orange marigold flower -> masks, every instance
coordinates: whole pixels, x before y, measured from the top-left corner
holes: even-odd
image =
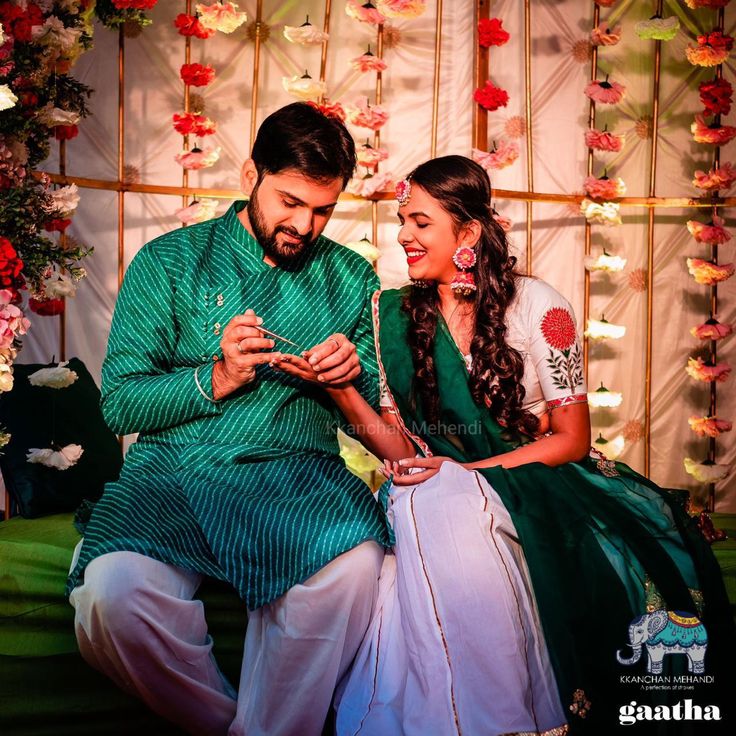
[[[696,115],[695,121],[691,125],[691,130],[695,142],[717,145],[724,145],[736,137],[736,127],[730,126],[721,126],[714,121],[710,126],[706,123],[703,115]]]
[[[694,258],[688,258],[687,263],[689,272],[694,278],[697,283],[705,285],[712,285],[726,280],[732,276],[734,272],[734,263],[722,264],[716,264],[710,261]]]
[[[701,437],[707,436],[714,438],[721,434],[732,430],[732,422],[720,419],[714,416],[699,417],[697,416],[691,416],[688,421],[690,427],[695,434]]]
[[[700,358],[689,358],[687,366],[685,370],[694,379],[704,382],[711,382],[713,381],[721,383],[727,380],[731,371],[731,366],[725,362],[714,365],[708,365]]]

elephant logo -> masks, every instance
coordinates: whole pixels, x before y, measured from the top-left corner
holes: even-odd
[[[664,655],[671,654],[685,654],[688,659],[688,671],[697,674],[704,673],[704,661],[707,645],[707,635],[705,627],[697,617],[686,613],[671,611],[657,610],[636,618],[629,624],[629,645],[632,650],[632,656],[628,658],[622,656],[622,649],[617,652],[617,660],[621,665],[634,665],[640,658],[643,646],[647,648],[647,673],[652,674],[662,674]]]

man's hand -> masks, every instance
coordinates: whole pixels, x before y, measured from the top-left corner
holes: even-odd
[[[255,379],[257,365],[271,363],[278,360],[282,355],[277,352],[261,352],[274,347],[274,340],[266,337],[255,327],[263,322],[250,308],[244,314],[234,317],[224,329],[220,345],[223,359],[214,366],[212,377],[213,399],[219,400],[246,384],[251,382]]]

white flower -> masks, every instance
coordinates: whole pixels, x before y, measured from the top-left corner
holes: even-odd
[[[606,440],[603,436],[599,434],[599,438],[594,441],[593,446],[597,449],[609,460],[616,460],[624,450],[625,444],[625,440],[623,436],[619,435],[610,441]]]
[[[7,84],[2,84],[0,87],[0,111],[12,108],[17,103],[18,99]]]
[[[389,172],[383,172],[361,178],[354,178],[350,180],[346,188],[346,192],[359,196],[368,198],[380,191],[390,191],[393,186],[393,175]]]
[[[76,464],[82,455],[84,451],[80,445],[74,444],[70,444],[55,452],[52,448],[37,449],[39,448],[30,448],[26,456],[27,461],[31,463],[40,464],[60,470],[65,470]]]
[[[76,184],[72,184],[52,191],[50,194],[52,201],[50,209],[57,212],[61,215],[71,215],[76,209],[79,203],[80,199],[78,192],[78,188]]]
[[[60,19],[53,15],[48,17],[42,26],[32,26],[32,38],[38,44],[57,49],[64,53],[71,51],[78,41],[82,31],[82,28],[72,28],[66,27]]]
[[[610,391],[601,384],[601,387],[595,391],[587,394],[589,405],[599,408],[614,408],[619,406],[622,402],[622,393]]]
[[[43,280],[43,291],[45,298],[50,299],[69,297],[75,297],[77,288],[75,281],[70,277],[55,270],[49,277]]]
[[[592,340],[618,339],[624,336],[626,331],[626,327],[622,325],[618,325],[610,323],[604,319],[600,321],[589,318],[587,328],[584,334]]]
[[[591,201],[590,199],[584,198],[581,203],[581,212],[589,222],[599,223],[608,226],[615,226],[623,224],[620,217],[620,205],[613,202],[607,202],[599,203]]]
[[[67,368],[68,361],[60,363],[54,367],[44,368],[39,370],[28,376],[28,379],[33,386],[42,386],[57,389],[68,387],[78,380],[78,373]]]
[[[321,96],[326,96],[326,83],[321,81],[312,79],[308,74],[301,76],[283,77],[282,82],[284,89],[290,94],[299,99],[307,101],[312,100],[316,101]]]
[[[193,201],[189,206],[182,208],[176,210],[175,214],[180,221],[185,224],[194,224],[207,221],[215,217],[217,213],[216,211],[219,203],[217,199],[203,198],[202,199]]]
[[[11,346],[7,346],[9,347],[0,348],[0,364],[11,365],[17,357],[17,349]]]
[[[73,125],[79,122],[81,116],[79,114],[67,111],[53,106],[53,102],[49,102],[37,112],[36,116],[39,121],[50,127],[62,125]]]
[[[3,45],[5,41],[5,37],[4,30],[1,22],[0,24],[0,45]]]
[[[597,256],[589,255],[585,257],[584,262],[585,268],[590,271],[596,271],[619,272],[623,270],[626,264],[627,260],[619,256],[610,255],[605,252]]]
[[[686,456],[683,461],[686,472],[702,483],[714,483],[726,477],[730,471],[730,466],[705,462],[700,463]]]
[[[376,262],[381,255],[381,251],[366,238],[368,237],[364,237],[358,241],[353,241],[345,243],[345,247],[350,249],[362,256],[371,263]]]
[[[6,392],[12,390],[13,386],[13,376],[11,367],[8,364],[0,363],[0,392]]]
[[[308,22],[298,27],[284,26],[283,33],[284,37],[291,42],[303,45],[317,45],[321,44],[329,39],[329,34],[320,30],[310,23]]]
[[[0,448],[4,447],[10,442],[11,438],[12,437],[10,433],[4,432],[0,432]]]

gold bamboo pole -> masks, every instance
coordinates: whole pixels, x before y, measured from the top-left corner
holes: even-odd
[[[437,153],[438,121],[439,107],[439,97],[441,62],[442,24],[443,4],[443,0],[437,0],[435,35],[434,70],[433,95],[432,118],[431,136],[430,157],[434,158]]]
[[[191,36],[185,36],[184,64],[191,64]],[[190,112],[190,87],[185,82],[184,87],[184,98],[183,96],[184,112],[186,113]],[[182,168],[182,188],[188,188],[189,182],[189,172],[186,168]],[[186,134],[183,138],[183,149],[189,150],[190,135]],[[192,7],[192,0],[186,0],[186,7],[185,11],[187,15],[191,15]],[[188,195],[182,195],[182,206],[186,207],[188,203]]]
[[[249,147],[249,153],[252,148],[255,139],[257,123],[258,91],[258,83],[260,68],[261,32],[262,20],[263,0],[257,0],[254,51],[253,71],[251,101],[251,117]]]
[[[480,21],[490,17],[490,0],[477,0],[474,9],[474,44],[475,48],[473,77],[475,81],[475,89],[483,86],[488,76],[489,58],[489,49],[485,47],[480,47],[478,39],[478,25]],[[473,131],[473,146],[482,150],[488,150],[488,136],[487,125],[488,115],[487,110],[473,101],[473,115],[472,119]],[[497,193],[494,189],[494,198]]]
[[[584,298],[583,323],[586,330],[590,314],[590,302],[591,280],[590,272],[585,268],[584,273]],[[590,222],[586,219],[584,227],[584,247],[585,257],[591,254],[592,231]],[[589,350],[589,338],[583,337],[583,352],[584,374],[586,382],[588,382]],[[592,49],[591,60],[591,79],[595,81],[597,77],[598,57],[598,46],[594,45]],[[595,128],[596,112],[595,102],[591,99],[589,103],[588,128]],[[591,176],[593,172],[594,155],[593,149],[589,147],[587,161],[587,175]],[[600,5],[593,3],[593,26],[597,27],[600,22]]]
[[[66,361],[66,307],[59,316],[59,361]],[[62,139],[59,143],[59,171],[60,175],[66,175],[66,141]],[[67,237],[63,231],[59,236],[62,249],[65,246]]]
[[[327,51],[328,47],[328,40],[326,40],[322,43],[320,67],[320,81],[324,82],[326,79]],[[331,0],[325,0],[325,8],[323,30],[324,33],[329,33],[331,14]]]
[[[647,328],[645,370],[645,448],[644,474],[647,478],[650,474],[651,460],[651,421],[652,387],[653,331],[654,254],[654,210],[650,209],[648,213],[647,284]],[[659,101],[661,66],[661,40],[655,40],[654,75],[652,95],[652,139],[649,178],[649,188],[648,193],[650,197],[655,197],[658,142],[658,129]],[[657,0],[655,14],[661,17],[663,0]]]
[[[124,226],[124,203],[125,191],[122,187],[124,176],[125,142],[124,116],[125,108],[125,101],[124,97],[125,89],[124,79],[125,59],[125,39],[122,25],[119,30],[118,69],[118,159],[117,164],[118,192],[117,200],[118,216],[118,291],[122,284],[125,267]]]
[[[530,0],[525,0],[524,12],[525,20],[525,93],[526,127],[527,171],[527,188],[530,192],[534,192],[533,171],[532,127],[532,90],[531,67],[531,13]],[[526,273],[531,276],[532,272],[533,245],[532,240],[532,201],[528,200],[526,204]]]
[[[378,242],[378,198],[373,198],[371,205],[372,231],[372,241],[375,246]],[[383,59],[384,33],[384,28],[382,23],[377,26],[377,37],[376,42],[377,46],[376,53],[377,58]],[[377,71],[376,76],[375,99],[375,104],[380,106],[382,99],[382,71]],[[376,130],[374,136],[374,148],[380,148],[380,130]],[[386,200],[392,197],[385,196]]]

